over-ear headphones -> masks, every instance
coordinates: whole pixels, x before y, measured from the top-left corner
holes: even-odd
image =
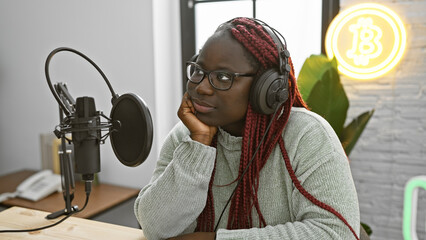
[[[250,90],[250,102],[253,108],[253,110],[259,113],[268,115],[274,113],[278,107],[282,105],[287,100],[289,95],[288,90],[288,81],[291,69],[289,62],[290,53],[287,49],[286,44],[281,41],[277,34],[278,34],[285,40],[283,36],[277,31],[262,21],[257,19],[249,18],[262,26],[265,31],[271,36],[277,48],[279,60],[279,64],[278,69],[274,68],[267,69],[259,76],[254,81]],[[196,54],[190,60],[194,62],[197,60],[198,54]],[[231,19],[227,23],[231,22],[235,19]]]

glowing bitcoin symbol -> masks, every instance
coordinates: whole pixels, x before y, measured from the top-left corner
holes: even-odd
[[[374,58],[378,57],[382,52],[383,48],[380,40],[382,36],[382,30],[377,26],[373,24],[373,19],[369,18],[359,18],[357,23],[349,26],[349,30],[353,33],[352,49],[348,50],[346,54],[348,58],[354,59],[354,64],[358,66],[360,65],[364,66],[368,65],[369,61]]]

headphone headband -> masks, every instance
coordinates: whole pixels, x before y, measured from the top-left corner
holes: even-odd
[[[270,26],[266,23],[261,20],[255,18],[251,18],[245,17],[253,21],[262,27],[268,34],[271,37],[275,44],[277,49],[279,65],[278,64],[278,69],[281,75],[283,75],[287,78],[288,78],[291,68],[289,64],[288,60],[290,56],[290,52],[287,49],[286,41],[284,37],[275,29]],[[239,17],[230,20],[225,23],[231,23],[236,19],[241,18]],[[284,43],[280,40],[280,36],[283,39]]]

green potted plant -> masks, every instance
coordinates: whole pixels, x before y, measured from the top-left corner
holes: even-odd
[[[353,119],[350,123],[345,126],[347,115],[347,111],[349,107],[349,101],[340,80],[337,68],[337,62],[335,58],[331,60],[322,55],[312,55],[304,62],[297,81],[297,84],[303,99],[308,105],[311,110],[325,118],[330,124],[338,136],[347,155],[348,156],[358,140],[374,112],[374,109],[365,112]],[[368,225],[361,223],[369,236],[372,232]]]

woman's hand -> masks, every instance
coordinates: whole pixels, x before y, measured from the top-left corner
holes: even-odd
[[[210,145],[214,136],[217,132],[217,127],[207,125],[202,122],[197,118],[195,114],[196,112],[189,95],[186,91],[183,97],[182,102],[179,108],[178,112],[178,116],[185,125],[189,130],[191,134],[190,137],[195,141],[197,141],[206,145]]]
[[[215,233],[213,232],[194,232],[196,233],[191,233],[167,239],[169,240],[214,240],[215,238]]]

